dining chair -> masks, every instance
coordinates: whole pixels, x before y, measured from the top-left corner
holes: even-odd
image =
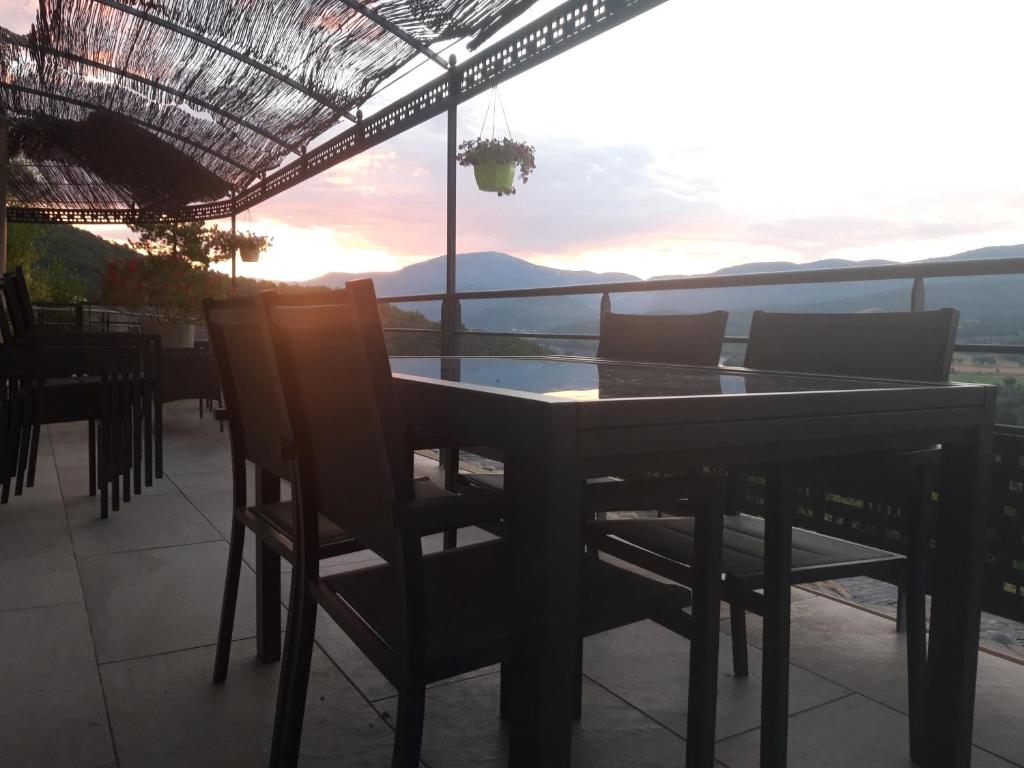
[[[720,359],[728,313],[719,310],[700,314],[623,314],[610,311],[601,313],[599,342],[596,354],[597,358],[624,361],[702,365],[717,365]]]
[[[127,396],[133,407],[124,414],[128,423],[120,426],[120,439],[128,441],[121,453],[124,459],[120,472],[124,474],[123,499],[129,500],[128,469],[131,468],[135,494],[141,493],[143,482],[147,487],[152,485],[154,473],[157,478],[162,477],[162,417],[158,398],[160,375],[160,340],[158,335],[150,334],[106,333],[43,330],[38,326],[23,269],[18,267],[3,276],[2,287],[5,312],[0,330],[5,343],[36,348],[48,346],[67,347],[81,346],[91,348],[115,347],[136,356],[136,374],[129,384]],[[88,420],[90,451],[90,496],[96,493],[96,466],[95,445],[97,438],[95,420]],[[34,457],[38,449],[39,426],[32,428],[31,450]],[[30,472],[26,484],[32,485],[34,474]]]
[[[203,310],[223,392],[223,420],[229,424],[232,476],[232,518],[227,567],[213,674],[213,682],[223,682],[227,676],[246,529],[254,533],[257,548],[256,567],[258,606],[279,601],[265,599],[265,594],[280,595],[280,558],[294,563],[296,522],[294,503],[280,500],[280,482],[293,483],[291,463],[280,454],[285,435],[282,413],[274,408],[273,362],[255,295],[221,300],[204,299]],[[319,558],[325,559],[361,550],[365,547],[327,518],[320,518]],[[258,616],[257,655],[264,661],[276,661],[280,656],[280,626],[276,606],[274,616]],[[249,464],[253,467],[255,499],[248,499]]]
[[[515,633],[510,605],[514,570],[505,539],[425,555],[421,538],[449,529],[508,517],[505,496],[456,495],[426,481],[414,482],[409,467],[406,429],[396,397],[371,281],[348,282],[350,302],[321,306],[275,306],[262,297],[279,379],[275,402],[283,407],[290,435],[281,448],[292,461],[298,528],[292,593],[271,760],[273,766],[295,766],[298,755],[318,606],[341,627],[399,692],[393,767],[419,766],[426,684],[507,659]],[[603,562],[588,562],[583,566],[580,631],[595,632],[681,610],[686,592]],[[378,555],[384,562],[321,577],[318,565],[320,517],[328,518]]]
[[[901,586],[900,616],[905,616],[907,644],[912,756],[922,755],[924,695],[924,662],[926,653],[924,555],[927,544],[927,519],[936,464],[941,452],[937,448],[894,453],[879,445],[879,452],[850,459],[802,463],[795,471],[796,484],[806,487],[849,482],[862,484],[849,495],[882,485],[886,494],[901,503],[908,556],[793,527],[791,585],[860,575],[875,577]],[[758,370],[934,382],[948,381],[959,313],[953,308],[923,312],[816,314],[754,312],[745,365]],[[768,608],[763,596],[766,528],[764,518],[734,512],[724,519],[723,546],[723,599],[729,603],[734,672],[738,677],[748,674],[745,612],[763,615]],[[611,520],[594,522],[588,529],[588,542],[600,550],[682,584],[689,584],[694,554],[694,521],[690,516],[649,520]],[[741,469],[730,469],[733,482]]]

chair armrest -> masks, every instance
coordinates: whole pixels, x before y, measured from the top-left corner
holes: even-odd
[[[393,520],[397,528],[424,536],[449,530],[490,522],[497,522],[506,517],[507,505],[501,497],[467,497],[454,494],[450,496],[418,500],[393,507]]]

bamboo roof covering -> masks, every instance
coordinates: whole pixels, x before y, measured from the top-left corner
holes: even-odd
[[[242,190],[291,156],[301,156],[312,140],[355,119],[356,111],[385,81],[415,57],[426,55],[443,64],[429,46],[443,41],[468,40],[472,48],[529,8],[536,0],[96,0],[41,0],[35,23],[26,35],[0,27],[0,112],[11,124],[10,196],[21,206],[51,209],[131,208],[172,211],[190,203],[219,200]]]

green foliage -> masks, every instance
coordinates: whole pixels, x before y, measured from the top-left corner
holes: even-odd
[[[58,255],[45,258],[40,243],[46,231],[46,225],[14,223],[8,229],[8,269],[12,270],[19,266],[23,270],[30,293],[37,302],[73,302],[85,300],[86,284],[77,271],[71,268]]]
[[[525,184],[536,167],[534,146],[508,138],[499,139],[491,138],[477,138],[460,143],[457,158],[460,165],[466,167],[474,166],[487,162],[507,165],[512,164],[518,166],[521,180]],[[513,186],[508,192],[497,194],[516,194]]]
[[[229,260],[236,249],[249,247],[258,254],[266,250],[272,242],[270,238],[245,232],[232,235],[229,231],[206,225],[203,221],[182,223],[170,222],[139,223],[130,225],[131,231],[140,237],[132,244],[148,256],[183,259],[195,266],[205,268],[218,261]]]

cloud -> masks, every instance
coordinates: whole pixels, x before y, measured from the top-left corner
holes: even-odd
[[[500,198],[477,190],[470,168],[457,169],[458,250],[503,250],[519,255],[567,252],[639,242],[677,230],[713,211],[713,186],[704,179],[689,177],[660,167],[650,148],[637,144],[594,146],[570,138],[541,141],[537,147],[537,167],[528,184],[517,183],[518,195]],[[362,155],[260,206],[255,215],[269,216],[299,226],[324,226],[361,235],[398,256],[434,256],[445,250],[446,188],[444,122],[434,121]]]

